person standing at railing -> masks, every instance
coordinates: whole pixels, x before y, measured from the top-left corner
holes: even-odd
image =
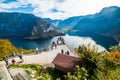
[[[8,65],[8,57],[6,56],[4,57],[3,58],[4,62],[5,60],[6,65]]]

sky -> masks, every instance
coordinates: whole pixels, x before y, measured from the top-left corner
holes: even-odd
[[[43,18],[60,19],[65,19],[69,17],[77,16],[81,16],[90,14],[94,14],[100,12],[104,7],[115,6],[119,6],[120,8],[120,0],[0,0],[0,12],[18,12],[34,14],[35,15]]]

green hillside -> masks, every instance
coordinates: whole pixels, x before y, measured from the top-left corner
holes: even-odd
[[[12,44],[9,40],[5,39],[0,39],[0,60],[4,59],[3,58],[3,57],[8,56],[8,57],[12,55],[11,54],[14,52],[16,56],[16,53],[24,52],[24,54],[29,54],[34,52],[34,50],[26,50],[22,48],[17,48],[14,46]]]

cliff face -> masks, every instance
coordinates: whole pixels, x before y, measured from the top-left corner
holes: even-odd
[[[41,37],[45,38],[50,37],[56,35],[57,35],[60,33],[56,31],[52,25],[47,22],[46,22],[42,19],[31,14],[17,13],[0,13],[0,36],[13,36],[28,37],[34,37],[32,36],[39,38],[43,38]],[[43,35],[45,34],[48,36],[41,36],[42,33]],[[48,35],[51,33],[52,33],[52,35]]]

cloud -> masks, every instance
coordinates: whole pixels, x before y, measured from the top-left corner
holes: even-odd
[[[35,8],[33,13],[39,16],[47,18],[48,17],[52,18],[53,19],[62,19],[67,18],[73,16],[86,15],[90,14],[94,14],[100,11],[102,8],[111,6],[120,6],[119,4],[120,2],[120,0],[49,0],[51,1],[47,0],[41,0],[39,1],[35,4],[34,3],[33,1],[31,4],[36,5],[36,8]],[[55,11],[52,10],[56,9],[55,10]],[[42,14],[39,14],[40,13]]]
[[[29,13],[27,12],[31,13],[33,13],[31,12],[35,9],[30,5],[32,4],[27,4],[29,5],[25,5],[18,7],[12,8],[4,9],[8,11],[16,12]]]
[[[6,9],[10,11],[10,10],[13,11],[11,10],[15,11],[19,11],[17,10],[12,10],[14,9],[18,9],[28,6],[29,3],[32,6],[30,7],[28,8],[32,8],[30,12],[38,16],[46,18],[59,19],[64,19],[69,17],[83,15],[94,14],[100,11],[102,8],[112,6],[120,6],[120,0],[17,0],[17,1],[15,0],[14,3],[13,0],[11,0],[12,2],[8,3],[0,3],[0,9]],[[22,10],[24,11],[20,10],[20,11],[24,12],[25,10],[25,8]],[[26,7],[26,11],[27,13],[27,9]],[[28,12],[29,14],[29,9]],[[3,2],[3,0],[1,1]]]
[[[66,0],[55,0],[58,2],[64,2]]]
[[[60,12],[55,8],[54,8],[50,10],[53,12]]]

